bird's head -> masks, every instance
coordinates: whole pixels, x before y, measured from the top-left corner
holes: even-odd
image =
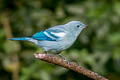
[[[86,27],[86,25],[79,21],[70,21],[72,22],[67,22],[69,23],[65,24],[67,30],[69,30],[73,35],[78,36],[82,30]]]

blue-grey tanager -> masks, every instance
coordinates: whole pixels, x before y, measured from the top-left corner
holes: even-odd
[[[44,30],[45,31],[38,32],[34,34],[30,37],[26,37],[14,38],[10,38],[10,40],[24,40],[32,42],[36,45],[43,49],[44,52],[59,53],[64,50],[70,47],[75,41],[80,33],[86,26],[86,25],[79,21],[72,21],[70,22],[69,22],[63,25],[54,26],[54,27]]]

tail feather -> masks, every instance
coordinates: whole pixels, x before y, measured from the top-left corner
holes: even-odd
[[[8,40],[30,40],[32,38],[26,37],[21,37],[17,38],[11,38]]]

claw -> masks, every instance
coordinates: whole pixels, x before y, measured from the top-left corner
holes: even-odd
[[[60,57],[65,61],[67,61],[65,57],[60,54],[57,55]]]

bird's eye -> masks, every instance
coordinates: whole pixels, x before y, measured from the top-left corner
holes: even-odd
[[[81,27],[79,26],[81,25],[77,25],[77,28]]]

